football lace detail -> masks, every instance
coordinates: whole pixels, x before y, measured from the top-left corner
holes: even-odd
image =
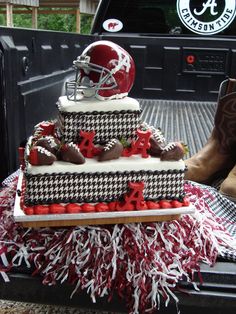
[[[40,146],[37,146],[37,151],[40,153],[44,154],[48,156],[51,156],[51,153],[46,149]]]
[[[164,149],[164,151],[170,151],[177,146],[176,145],[174,142],[170,142],[172,143],[167,144]]]
[[[51,148],[54,148],[58,146],[56,142],[54,137],[52,136],[46,136],[45,138],[48,142]]]
[[[106,145],[105,144],[104,151],[108,151],[109,150],[113,147],[114,147],[114,146],[117,142],[117,140],[115,139],[110,140]]]
[[[68,144],[68,146],[72,148],[78,152],[80,152],[80,151],[79,147],[75,144],[71,142],[71,143]]]
[[[153,136],[157,142],[162,143],[166,142],[165,141],[165,139],[160,129],[155,129],[154,133],[153,131]]]

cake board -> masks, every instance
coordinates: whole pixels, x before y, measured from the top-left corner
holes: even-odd
[[[36,215],[26,215],[21,208],[20,203],[20,193],[22,189],[23,172],[20,172],[17,187],[17,191],[15,199],[14,210],[14,217],[15,221],[19,223],[24,227],[31,227],[35,228],[42,227],[64,227],[68,226],[91,225],[118,224],[122,224],[144,222],[155,222],[168,221],[176,219],[179,219],[182,214],[193,214],[195,210],[194,206],[191,204],[188,206],[177,208],[155,209],[127,211],[102,212],[80,213],[73,214],[73,213],[58,214]]]

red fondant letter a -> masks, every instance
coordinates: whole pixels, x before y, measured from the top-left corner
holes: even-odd
[[[120,205],[118,205],[119,208],[117,209],[121,210],[125,210],[131,206],[129,205],[134,205],[134,208],[138,210],[144,209],[143,208],[143,204],[144,200],[143,193],[144,186],[144,182],[129,182],[128,187],[129,185],[130,191],[129,193],[125,195],[124,199],[125,199],[124,203]]]
[[[134,154],[141,154],[142,156],[142,158],[146,158],[149,156],[147,152],[148,148],[149,150],[150,145],[149,141],[151,136],[151,131],[145,131],[137,130],[138,139],[134,142],[132,142],[131,147],[131,148],[126,154],[127,158],[128,157]]]
[[[95,132],[93,131],[89,132],[85,132],[81,130],[80,133],[80,135],[82,139],[80,144],[79,145],[80,150],[84,157],[88,158],[92,158],[94,156],[93,152],[94,148],[93,140],[95,136]]]

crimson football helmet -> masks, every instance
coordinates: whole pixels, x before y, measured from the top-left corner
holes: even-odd
[[[81,100],[82,97],[95,97],[100,100],[111,99],[118,99],[127,96],[134,82],[135,74],[135,65],[131,56],[122,47],[112,42],[103,40],[91,43],[73,63],[76,71],[75,80],[66,83],[66,93],[69,100]]]

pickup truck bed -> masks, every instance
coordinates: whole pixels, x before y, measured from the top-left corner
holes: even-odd
[[[119,34],[83,35],[31,30],[1,28],[0,45],[0,59],[1,63],[0,77],[1,81],[0,88],[0,130],[3,136],[0,140],[0,146],[2,150],[0,157],[0,181],[18,168],[18,162],[16,152],[20,143],[31,134],[33,126],[40,121],[54,117],[56,113],[56,102],[58,98],[64,91],[64,83],[73,72],[71,66],[73,61],[89,43],[99,39],[112,40],[126,49],[134,58],[136,65],[136,77],[134,86],[131,91],[130,96],[139,99],[143,105],[144,111],[143,117],[154,125],[162,128],[165,135],[172,139],[183,140],[190,148],[190,155],[194,154],[206,141],[211,131],[218,92],[220,84],[227,76],[234,77],[233,70],[236,64],[236,42],[228,38],[219,38],[215,40],[199,37],[174,37],[147,35],[127,34],[123,37]],[[209,65],[214,67],[207,69],[199,67],[196,71],[188,68],[186,62],[186,55],[193,53],[204,60],[212,50],[216,58]],[[222,71],[216,71],[218,66],[224,67]],[[150,112],[150,117],[146,116],[145,112]],[[219,59],[223,61],[219,64]]]
[[[0,146],[2,150],[0,157],[0,174],[1,180],[19,167],[16,152],[19,145],[31,132],[32,128],[37,122],[50,118],[56,113],[55,104],[59,95],[63,92],[64,82],[72,72],[71,66],[72,62],[88,44],[95,40],[102,39],[112,40],[127,49],[135,59],[137,72],[135,84],[130,96],[139,99],[143,110],[142,117],[147,123],[161,128],[168,140],[183,140],[189,147],[191,156],[198,151],[206,141],[212,129],[218,89],[221,81],[228,77],[234,77],[236,64],[236,41],[231,38],[222,37],[214,39],[204,38],[200,36],[182,36],[172,37],[163,35],[159,36],[151,34],[127,34],[123,36],[119,34],[103,34],[94,32],[92,36],[83,36],[75,34],[29,30],[1,28],[0,43],[0,131],[3,135],[0,139]],[[179,294],[181,313],[207,313],[218,314],[227,310],[227,314],[235,313],[236,303],[236,264],[219,260],[213,269],[202,265],[203,283],[200,292],[195,291],[191,286],[183,282],[181,286],[187,289],[187,294]],[[0,298],[20,301],[53,304],[59,304],[117,312],[125,311],[125,305],[116,296],[110,304],[104,299],[98,299],[96,304],[92,304],[89,297],[84,293],[69,299],[73,287],[67,285],[43,286],[39,277],[32,277],[25,268],[17,269],[9,275],[11,279],[9,283],[0,282]],[[190,69],[186,63],[186,55],[194,53],[205,61],[208,55],[213,52],[214,58],[207,70],[200,67],[197,71]],[[176,313],[176,306],[174,304],[166,309],[163,305],[162,313]]]
[[[206,142],[210,134],[213,127],[214,115],[216,107],[216,102],[187,101],[147,99],[140,99],[141,107],[143,111],[142,116],[142,120],[151,125],[156,127],[160,127],[164,135],[166,135],[168,141],[181,140],[189,146],[189,155],[192,155],[198,151]]]
[[[147,99],[139,99],[142,110],[142,119],[149,124],[161,128],[164,134],[168,134],[168,140],[181,139],[185,141],[189,145],[191,154],[195,153],[202,146],[209,136],[213,125],[213,120],[216,104],[215,102],[179,101]],[[115,295],[111,302],[107,302],[106,298],[102,299],[98,298],[96,303],[92,303],[91,299],[85,292],[81,292],[70,299],[70,295],[73,291],[73,287],[65,284],[59,284],[55,286],[46,286],[42,285],[40,277],[31,277],[31,271],[24,268],[20,268],[9,274],[10,282],[6,283],[0,280],[0,298],[24,302],[28,302],[85,308],[95,311],[123,312],[127,311],[124,301]],[[191,284],[184,282],[180,282],[180,288],[185,289],[186,293],[178,294],[179,301],[179,308],[182,314],[189,313],[199,313],[199,309],[202,313],[213,314],[219,314],[227,310],[228,314],[235,313],[236,303],[236,264],[220,259],[214,267],[210,267],[204,264],[201,265],[201,274],[204,282],[200,285],[200,291],[196,291]],[[173,303],[166,308],[163,304],[159,313],[176,313],[176,305]]]
[[[76,293],[72,299],[69,299],[74,287],[65,284],[53,286],[43,286],[39,277],[32,277],[26,269],[22,269],[20,273],[18,269],[17,272],[9,274],[10,282],[6,283],[0,280],[0,299],[12,300],[15,301],[75,307],[79,309],[89,309],[97,312],[104,311],[120,313],[127,312],[124,300],[115,295],[109,303],[106,297],[102,299],[98,298],[96,303],[92,303],[90,297],[84,292]],[[225,311],[229,314],[235,314],[236,304],[236,278],[235,263],[220,261],[213,267],[205,265],[201,265],[201,271],[203,282],[200,286],[201,291],[197,291],[189,284],[184,282],[180,283],[180,288],[185,290],[185,293],[177,294],[179,301],[178,307],[182,314],[198,314],[200,310],[204,314],[221,314]],[[172,301],[166,309],[163,303],[159,313],[176,314],[176,304]]]

